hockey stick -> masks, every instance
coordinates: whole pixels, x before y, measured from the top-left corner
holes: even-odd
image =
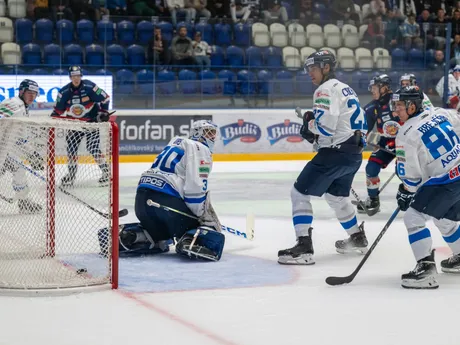
[[[359,196],[353,188],[351,188],[351,192],[357,201],[357,204],[355,204],[352,200],[352,204],[356,205],[360,205],[364,210],[368,216],[372,216],[376,214],[378,211],[378,209],[370,210],[366,207],[365,203],[361,200]]]
[[[90,205],[75,195],[71,193],[59,186],[58,189],[60,191],[64,194],[79,202],[94,212],[107,219],[110,219],[110,214],[108,213],[103,212]],[[45,182],[46,182],[46,178],[41,175],[37,173],[37,172],[16,159],[12,158],[16,163],[33,175]],[[120,218],[125,216],[129,213],[127,209],[123,209],[119,211],[118,216]]]
[[[244,232],[222,225],[222,230],[230,233],[238,237],[241,237],[251,241],[254,239],[254,218],[252,214],[248,214],[246,218],[246,232]],[[199,218],[195,216],[186,213],[160,204],[155,202],[148,198],[147,203],[148,206],[152,206],[157,208],[161,208],[167,211],[171,211],[193,219],[199,220]]]
[[[357,267],[351,275],[343,277],[339,277],[331,276],[326,278],[326,283],[333,286],[351,283],[358,273],[373,251],[381,239],[400,211],[400,207],[397,207],[389,219],[386,224],[377,237]]]
[[[384,184],[379,190],[377,195],[381,195],[380,194],[391,181],[396,174],[394,171],[393,173],[387,180]],[[359,202],[353,200],[352,203],[352,204],[356,206],[357,204],[358,206]]]

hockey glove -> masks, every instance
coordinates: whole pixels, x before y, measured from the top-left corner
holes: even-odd
[[[400,183],[396,198],[397,200],[398,205],[401,211],[406,211],[409,207],[413,199],[415,193],[409,192],[404,186],[404,184]]]
[[[97,115],[96,120],[96,122],[100,123],[101,122],[108,122],[110,118],[110,113],[106,111],[102,110],[100,110]]]

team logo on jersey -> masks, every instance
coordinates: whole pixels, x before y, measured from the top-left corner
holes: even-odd
[[[74,117],[79,118],[84,116],[85,109],[83,105],[79,104],[75,104],[71,106],[69,110],[70,114]]]
[[[382,127],[383,134],[387,137],[392,137],[390,138],[396,137],[397,134],[400,127],[399,123],[395,121],[388,121],[384,123]]]
[[[330,97],[330,95],[326,92],[319,90],[321,91],[317,91],[315,95],[316,98],[325,97]]]
[[[253,123],[247,122],[240,118],[236,123],[232,123],[225,126],[220,127],[220,131],[224,146],[228,144],[234,140],[240,138],[240,141],[246,143],[251,143],[255,142],[259,140],[261,136],[261,131],[260,127]]]
[[[302,142],[303,140],[300,134],[301,124],[295,122],[291,122],[288,118],[282,123],[275,124],[268,127],[267,126],[268,138],[270,145],[273,145],[280,140],[286,138],[286,141],[295,143],[296,142]]]

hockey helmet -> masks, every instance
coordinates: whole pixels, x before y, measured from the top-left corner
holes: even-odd
[[[336,59],[334,55],[330,51],[326,50],[320,50],[308,56],[308,57],[305,61],[304,67],[305,73],[308,73],[308,67],[315,65],[319,66],[322,70],[327,64],[331,66],[330,67],[331,71],[335,69],[336,63]]]
[[[190,139],[201,142],[209,148],[212,153],[217,135],[217,130],[218,126],[211,121],[207,120],[198,120],[200,121],[195,121],[192,125],[190,132]]]
[[[83,75],[82,70],[80,66],[72,66],[70,67],[69,68],[69,77],[75,76],[79,76],[83,77]]]
[[[382,74],[371,79],[367,90],[372,91],[372,86],[375,85],[379,87],[379,91],[381,87],[385,86],[389,89],[387,90],[391,90],[391,78],[386,74]]]
[[[407,86],[415,86],[417,85],[417,81],[415,75],[413,74],[403,74],[400,78],[400,86],[403,87],[404,87],[402,84],[403,81],[409,81],[409,85],[404,85]]]
[[[25,91],[27,90],[39,93],[39,88],[38,83],[34,81],[29,79],[26,79],[22,81],[19,86],[19,91]]]
[[[393,95],[391,104],[394,111],[396,108],[395,103],[399,101],[404,101],[406,110],[407,111],[410,105],[414,104],[416,108],[414,114],[408,116],[411,117],[418,115],[423,109],[423,103],[424,95],[421,89],[417,86],[407,86],[397,90]]]

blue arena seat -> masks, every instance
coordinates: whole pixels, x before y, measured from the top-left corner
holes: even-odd
[[[225,64],[225,54],[223,49],[222,48],[222,47],[216,45],[212,45],[214,46],[211,46],[211,57],[210,55],[211,65],[214,66],[224,66]]]
[[[107,56],[107,64],[110,66],[121,66],[125,65],[125,52],[124,48],[117,44],[113,44],[108,47],[107,48],[106,52]]]
[[[65,19],[61,19],[63,20],[59,20],[56,24],[56,38],[57,42],[61,45],[65,45],[73,42],[74,38],[74,25],[72,21]]]
[[[272,79],[273,81],[273,75],[271,71],[265,70],[261,70],[257,73],[258,85],[258,93],[263,95],[267,95],[272,93],[273,91],[273,84]]]
[[[240,23],[235,25],[234,26],[234,45],[245,47],[251,45],[252,39],[251,40],[252,35],[251,24],[247,23],[244,24]]]
[[[197,77],[196,73],[192,71],[187,69],[184,69],[179,72],[178,76],[178,80],[179,90],[184,94],[196,94],[198,90],[197,89]]]
[[[242,48],[233,45],[228,47],[227,48],[226,52],[227,64],[233,68],[239,68],[244,66],[244,52]]]
[[[104,51],[102,47],[102,46],[96,44],[92,44],[87,46],[86,47],[85,51],[86,53],[85,57],[86,55],[85,61],[86,59],[86,64],[92,66],[101,66],[105,64],[104,57]]]
[[[241,94],[246,95],[251,95],[256,93],[257,89],[257,78],[255,73],[251,71],[246,70],[242,70],[237,73],[238,89]]]
[[[22,56],[23,62],[24,64],[33,65],[40,65],[42,62],[42,55],[41,50],[39,45],[34,43],[30,43],[25,45],[22,47]]]
[[[53,67],[61,64],[61,49],[59,45],[55,44],[49,44],[44,46],[44,64],[48,67]]]
[[[223,24],[219,23],[214,25],[214,43],[219,46],[228,46],[232,44],[232,29],[230,25],[228,24]]]
[[[53,41],[54,37],[54,25],[52,21],[48,19],[43,18],[38,20],[35,23],[35,37],[37,41],[37,43],[45,44],[50,43]]]
[[[168,95],[175,94],[177,89],[175,74],[171,71],[165,70],[161,70],[163,71],[159,71],[156,79],[157,81],[156,85],[157,93],[161,94],[162,95]]]
[[[195,32],[200,32],[202,36],[202,40],[206,42],[210,45],[212,45],[214,40],[213,39],[213,32],[212,25],[208,23],[199,23],[195,25]]]
[[[144,21],[140,21],[137,25],[137,39],[139,44],[143,45],[147,45],[152,37],[153,37],[154,26],[150,21],[142,20]]]
[[[246,49],[245,55],[246,57],[246,62],[247,66],[252,67],[264,66],[263,65],[262,51],[259,47],[253,46],[251,46]]]
[[[114,40],[114,25],[112,21],[108,20],[101,20],[97,22],[97,27],[98,41],[101,43],[111,44]]]
[[[70,44],[64,47],[64,64],[73,65],[82,65],[84,60],[83,59],[83,50],[81,46],[77,44]]]
[[[171,23],[164,21],[161,21],[155,25],[160,28],[162,33],[162,38],[168,42],[172,40],[173,36],[173,26]]]
[[[200,80],[201,92],[204,94],[216,94],[217,92],[216,74],[213,72],[209,70],[203,70],[199,72],[198,76]]]
[[[270,46],[262,49],[262,52],[266,66],[271,67],[282,67],[283,65],[282,50],[278,47],[274,47]]]
[[[120,21],[117,25],[117,33],[118,43],[124,45],[131,45],[135,43],[135,27],[133,23],[131,21],[127,20],[122,20],[124,21]]]
[[[276,91],[278,94],[285,95],[290,95],[294,94],[294,90],[293,75],[290,71],[283,70],[276,72]]]
[[[33,39],[33,24],[31,20],[24,18],[20,18],[15,21],[15,25],[16,41],[17,44],[24,44],[31,43]]]
[[[82,19],[77,22],[76,29],[77,40],[81,43],[84,44],[92,44],[94,41],[94,23],[91,21],[86,19]]]
[[[141,66],[145,65],[146,59],[145,54],[145,50],[142,46],[134,44],[127,48],[127,61],[128,65],[130,65],[134,67]]]
[[[226,95],[234,95],[236,92],[236,84],[237,86],[236,75],[232,71],[224,69],[224,70],[219,71],[217,78],[221,81],[221,89],[223,94]]]
[[[134,93],[135,76],[133,72],[130,70],[124,69],[120,69],[115,73],[116,87],[117,93],[121,95],[128,95]]]
[[[138,89],[139,94],[147,94],[151,95],[154,94],[154,74],[151,70],[143,69],[136,73],[136,77]]]

